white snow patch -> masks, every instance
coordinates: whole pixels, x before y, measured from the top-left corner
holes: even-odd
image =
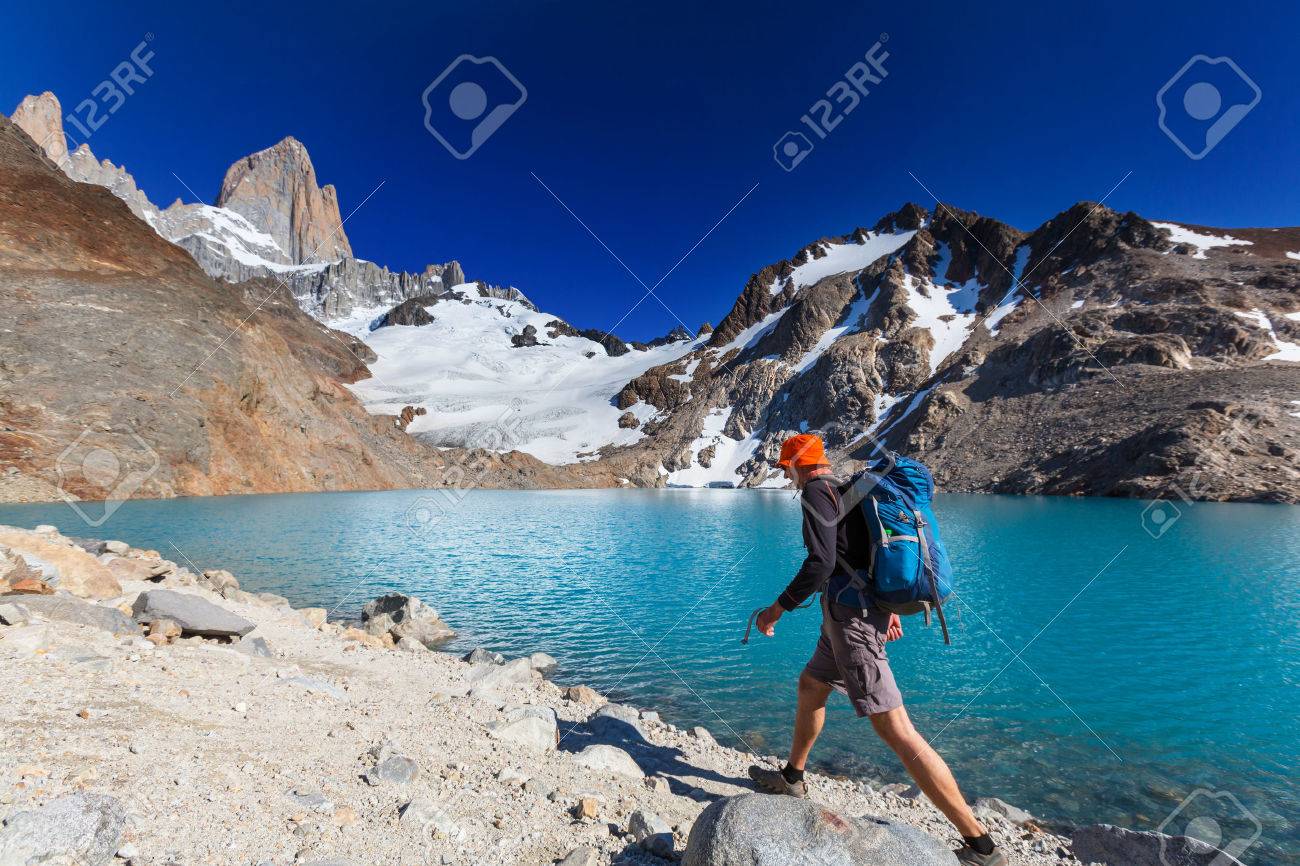
[[[672,374],[667,377],[680,382],[688,383],[692,382],[694,373],[700,362],[700,358],[693,358],[688,364],[684,373],[680,374]]]
[[[826,253],[823,257],[811,260],[794,268],[790,279],[796,289],[811,285],[828,276],[862,270],[878,259],[897,251],[915,235],[915,229],[898,233],[880,234],[868,232],[864,243],[824,243],[819,246]],[[782,286],[774,286],[774,293]]]
[[[1291,252],[1289,251],[1285,253],[1286,257],[1295,260],[1300,260],[1300,252]]]
[[[654,407],[641,402],[626,410],[617,409],[613,399],[626,383],[652,367],[672,363],[703,344],[705,337],[610,358],[598,344],[583,337],[546,337],[546,322],[556,317],[533,311],[513,300],[472,297],[473,284],[451,288],[468,293],[473,302],[444,301],[427,307],[435,322],[424,326],[391,326],[369,331],[369,324],[383,308],[359,310],[332,325],[364,340],[379,356],[370,366],[374,377],[349,386],[371,413],[398,414],[406,404],[426,408],[428,413],[413,420],[407,431],[437,446],[481,447],[496,451],[519,449],[553,465],[582,461],[604,446],[632,444],[645,436],[643,430],[618,428],[617,419],[627,410],[643,422],[657,415]],[[509,338],[531,324],[544,344],[514,349]]]
[[[1015,261],[1012,270],[1012,281],[1010,290],[998,306],[985,320],[985,324],[991,335],[996,337],[999,333],[1001,320],[1018,307],[1023,297],[1020,284],[1031,253],[1030,245],[1026,244],[1017,248]]]
[[[1071,305],[1071,309],[1081,309],[1084,305],[1084,300],[1076,300]]]
[[[1285,313],[1284,317],[1292,321],[1300,321],[1300,312]]]
[[[1293,417],[1300,418],[1300,411],[1288,413]],[[1300,400],[1293,400],[1289,402],[1295,406],[1300,406]]]
[[[973,278],[959,285],[946,283],[943,278],[950,255],[946,245],[941,245],[939,266],[935,272],[938,276],[933,280],[918,281],[910,273],[905,275],[904,285],[908,295],[907,303],[917,317],[912,326],[929,330],[935,341],[930,353],[930,372],[934,373],[945,358],[960,348],[975,320],[974,310],[981,287]]]
[[[789,308],[788,306],[769,314],[761,320],[745,329],[725,345],[711,350],[721,357],[734,349],[744,350],[755,344],[764,336],[774,328],[781,317]]]
[[[1294,343],[1281,340],[1276,333],[1267,315],[1257,307],[1249,312],[1233,311],[1240,317],[1252,322],[1255,326],[1267,331],[1276,346],[1276,351],[1262,359],[1267,361],[1271,360],[1293,362],[1300,362],[1300,343]]]
[[[1194,259],[1207,259],[1206,251],[1213,248],[1240,245],[1252,245],[1251,241],[1233,238],[1229,235],[1214,235],[1198,233],[1184,226],[1175,223],[1153,222],[1152,226],[1169,231],[1169,240],[1175,244],[1183,244],[1197,248]]]
[[[714,482],[730,482],[737,485],[741,479],[737,473],[737,468],[751,457],[759,445],[759,439],[752,434],[741,440],[732,439],[724,434],[723,430],[734,409],[729,407],[712,409],[705,418],[702,433],[690,446],[692,455],[690,464],[687,468],[670,472],[667,483],[671,486],[702,487]],[[697,462],[700,451],[712,444],[715,450],[710,467],[703,467]]]

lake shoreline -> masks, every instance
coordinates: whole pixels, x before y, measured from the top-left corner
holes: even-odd
[[[743,767],[760,758],[717,744],[706,729],[680,730],[651,711],[614,704],[584,686],[559,687],[544,676],[555,660],[541,654],[508,662],[479,650],[474,664],[427,648],[409,631],[331,623],[324,608],[294,609],[280,596],[246,593],[228,571],[196,572],[128,544],[66,539],[50,526],[35,531],[0,528],[10,553],[27,547],[27,559],[51,564],[58,595],[3,596],[0,617],[15,618],[28,599],[27,622],[0,626],[0,688],[27,698],[10,706],[5,723],[26,745],[0,753],[0,776],[19,780],[0,797],[0,817],[81,793],[119,796],[121,832],[115,848],[130,863],[157,863],[178,846],[190,857],[240,855],[250,862],[357,856],[362,836],[386,835],[383,858],[367,843],[369,862],[398,862],[416,852],[448,863],[553,862],[589,846],[596,862],[663,863],[635,837],[647,814],[672,827],[672,851],[680,857],[694,819],[709,802],[749,790]],[[882,785],[810,774],[815,801],[844,815],[874,814],[921,830],[952,846],[960,842],[937,810],[905,782]],[[1073,842],[1001,801],[980,801],[979,814],[1020,864],[1075,863]],[[200,600],[247,624],[243,635],[202,636],[168,625],[130,633],[149,612],[148,599],[169,594]],[[620,743],[638,760],[620,772],[574,748],[594,736],[603,717],[635,730],[637,741]],[[88,621],[89,608],[98,616],[116,615],[120,635]],[[397,781],[375,778],[390,763],[413,777]],[[63,598],[68,610],[51,613],[47,600]],[[157,822],[160,812],[194,818]],[[561,748],[545,742],[548,723]],[[545,718],[540,742],[533,720]],[[404,818],[414,808],[424,820]]]

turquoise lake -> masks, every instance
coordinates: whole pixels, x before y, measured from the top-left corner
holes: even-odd
[[[1146,502],[944,495],[937,508],[957,574],[958,601],[948,607],[954,642],[950,647],[918,617],[905,620],[906,635],[889,649],[912,718],[953,767],[966,794],[999,796],[1045,818],[1156,829],[1191,796],[1166,833],[1212,797],[1224,809],[1224,838],[1261,834],[1242,859],[1254,863],[1295,862],[1300,845],[1300,637],[1300,508],[1269,505],[1178,503],[1176,517],[1157,527]],[[337,618],[355,617],[363,602],[389,589],[418,595],[461,633],[451,650],[483,645],[511,656],[543,649],[560,659],[559,682],[585,684],[683,725],[705,724],[722,742],[782,754],[789,744],[795,681],[817,638],[818,613],[803,609],[781,619],[775,638],[739,643],[749,611],[774,599],[801,561],[800,506],[789,492],[706,490],[473,492],[446,512],[435,504],[443,494],[424,491],[264,496],[127,502],[99,529],[88,528],[66,504],[0,506],[0,522],[28,527],[51,522],[69,535],[123,539],[195,568],[228,567],[248,589],[281,593],[298,605],[324,606]],[[902,767],[837,695],[813,760],[826,770],[892,781],[903,779]]]

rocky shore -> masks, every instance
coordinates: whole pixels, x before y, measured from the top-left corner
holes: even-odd
[[[946,820],[913,788],[810,775],[814,804],[753,794],[744,770],[756,757],[722,746],[703,728],[682,731],[653,712],[612,703],[585,685],[563,686],[547,679],[558,663],[544,652],[510,661],[483,649],[462,657],[434,650],[454,633],[432,608],[406,596],[388,595],[366,604],[360,624],[338,623],[322,608],[294,609],[278,595],[247,593],[228,571],[195,572],[123,542],[63,538],[52,526],[29,531],[0,526],[0,714],[0,866],[55,863],[148,866],[343,864],[687,864],[691,866],[803,863],[956,864],[947,850],[959,842]],[[1079,829],[1071,840],[1003,801],[980,798],[975,807],[1017,864],[1158,863],[1162,838],[1101,826]],[[1189,864],[1211,862],[1205,846],[1166,838]]]

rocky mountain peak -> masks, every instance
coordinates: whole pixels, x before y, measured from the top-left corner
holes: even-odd
[[[11,115],[11,120],[31,138],[38,146],[42,147],[47,156],[57,164],[62,166],[68,158],[67,144],[63,133],[61,104],[55,95],[48,90],[38,95],[27,95],[20,103]]]
[[[891,233],[919,229],[929,217],[929,210],[915,203],[907,202],[895,212],[885,215],[873,226],[873,231],[877,233]]]
[[[245,217],[256,228],[272,237],[294,264],[329,263],[352,255],[350,244],[343,230],[336,190],[332,185],[318,186],[313,164],[305,146],[290,135],[271,147],[238,160],[227,170],[216,206],[229,209]]]

